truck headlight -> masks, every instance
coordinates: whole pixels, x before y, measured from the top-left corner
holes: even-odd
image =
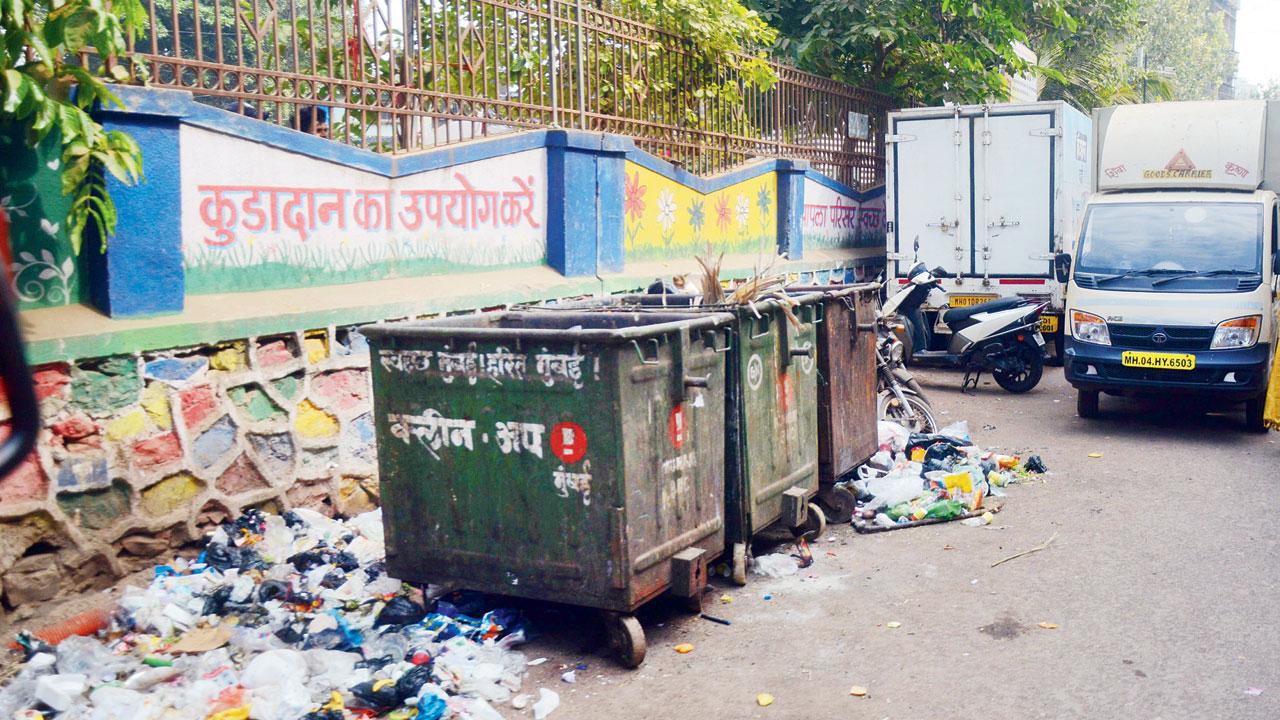
[[[1071,324],[1072,336],[1077,340],[1083,342],[1104,345],[1110,345],[1109,329],[1103,318],[1093,314],[1073,309],[1071,313]]]
[[[1252,347],[1258,340],[1262,319],[1260,314],[1224,321],[1217,326],[1209,349],[1235,349]]]

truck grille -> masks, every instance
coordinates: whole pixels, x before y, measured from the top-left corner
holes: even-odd
[[[1171,327],[1148,325],[1108,324],[1113,347],[1160,350],[1208,350],[1216,328],[1210,327]],[[1167,339],[1162,343],[1155,342],[1156,333],[1162,333]]]

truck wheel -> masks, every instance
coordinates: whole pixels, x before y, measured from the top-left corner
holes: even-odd
[[[1260,433],[1266,433],[1267,429],[1264,418],[1265,402],[1265,395],[1251,400],[1247,401],[1245,405],[1245,428],[1247,432]]]
[[[1077,415],[1082,418],[1091,419],[1096,418],[1100,416],[1100,393],[1096,391],[1079,390],[1077,398]]]

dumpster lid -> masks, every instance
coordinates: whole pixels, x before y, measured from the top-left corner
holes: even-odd
[[[377,339],[400,338],[534,339],[606,343],[650,337],[685,330],[710,329],[731,323],[734,317],[725,313],[634,312],[615,306],[608,312],[587,311],[535,312],[528,310],[514,310],[452,316],[430,320],[379,324],[360,330],[366,336]]]

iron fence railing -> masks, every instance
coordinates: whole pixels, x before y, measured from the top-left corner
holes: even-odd
[[[400,153],[528,128],[562,127],[612,132],[633,137],[639,146],[701,175],[718,173],[757,157],[800,157],[844,183],[863,188],[883,181],[883,133],[889,98],[770,62],[779,80],[767,89],[752,83],[750,69],[733,62],[709,62],[689,40],[624,16],[604,0],[144,0],[150,22],[133,49],[149,65],[152,85],[189,89],[205,102],[380,152]],[[869,116],[867,139],[849,137],[850,113]]]

